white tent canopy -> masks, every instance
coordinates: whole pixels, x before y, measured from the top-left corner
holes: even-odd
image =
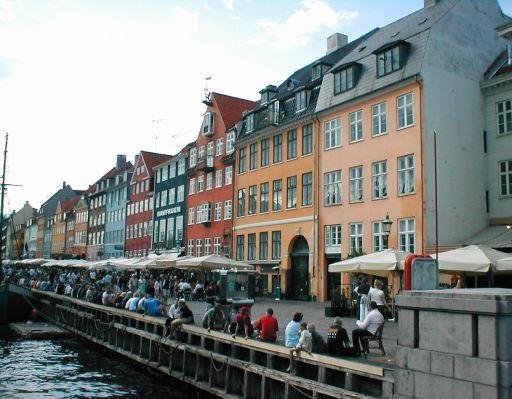
[[[386,275],[390,272],[396,270],[403,270],[405,259],[410,253],[404,251],[392,249],[386,249],[384,250],[340,261],[329,265],[328,270],[330,272],[340,272],[363,273],[378,275]]]
[[[210,271],[216,269],[232,269],[253,270],[254,266],[242,261],[238,261],[219,255],[207,255],[207,256],[187,258],[184,257],[176,260],[176,267],[180,269],[201,270],[206,271]]]
[[[466,272],[473,273],[484,273],[497,270],[497,262],[510,256],[510,254],[499,251],[496,250],[484,245],[471,245],[464,247],[444,252],[438,254],[439,272],[453,272],[462,273]]]
[[[155,264],[152,264],[148,265],[148,268],[153,269],[162,269],[167,268],[174,267],[177,259],[191,258],[192,257],[187,255],[187,256],[179,258],[180,253],[178,252],[166,252],[168,253],[163,253],[155,259]]]
[[[496,272],[508,272],[512,271],[512,257],[508,256],[510,257],[503,258],[498,260],[497,263],[496,268]]]

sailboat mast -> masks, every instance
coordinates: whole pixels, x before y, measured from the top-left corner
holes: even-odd
[[[5,138],[5,146],[3,164],[3,168],[1,188],[0,199],[0,237],[3,237],[4,207],[5,188],[6,186],[5,180],[6,176],[6,165],[7,153],[8,137],[8,133],[6,133]],[[0,262],[3,258],[3,252],[1,238],[0,241]],[[6,247],[8,242],[5,242]]]

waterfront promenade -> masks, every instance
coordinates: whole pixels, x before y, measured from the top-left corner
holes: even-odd
[[[291,319],[294,313],[299,312],[303,313],[303,321],[315,323],[317,332],[326,340],[327,331],[334,319],[333,317],[325,317],[324,308],[330,306],[330,302],[323,303],[317,302],[309,302],[290,300],[283,300],[277,301],[270,298],[265,298],[257,297],[251,311],[251,321],[255,321],[261,316],[265,314],[267,308],[271,307],[274,311],[274,316],[277,317],[279,324],[278,343],[283,344],[284,332],[286,325]],[[386,355],[383,359],[379,350],[375,349],[371,350],[368,359],[393,364],[397,347],[398,323],[394,322],[386,321],[383,333],[383,343],[386,351]],[[201,326],[201,322],[206,308],[206,302],[194,301],[189,301],[189,306],[193,312],[196,326]],[[343,317],[343,326],[348,332],[350,339],[352,330],[356,328],[355,317]]]

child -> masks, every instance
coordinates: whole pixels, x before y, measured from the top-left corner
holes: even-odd
[[[304,351],[311,355],[312,349],[312,339],[311,330],[314,330],[314,325],[302,322],[300,325],[301,331],[299,341],[295,347],[290,349],[290,365],[287,370],[289,372],[293,372],[295,369],[295,364],[293,356],[294,352],[298,355],[302,351]]]

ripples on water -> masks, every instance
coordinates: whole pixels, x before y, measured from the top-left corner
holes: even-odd
[[[189,397],[190,393],[178,393],[177,388],[170,385],[170,378],[157,376],[145,366],[127,362],[123,359],[111,357],[99,351],[88,348],[83,343],[71,339],[61,340],[22,340],[13,335],[7,327],[0,327],[0,399],[13,398],[54,398],[58,399],[71,398],[154,398],[158,396],[176,399]]]

